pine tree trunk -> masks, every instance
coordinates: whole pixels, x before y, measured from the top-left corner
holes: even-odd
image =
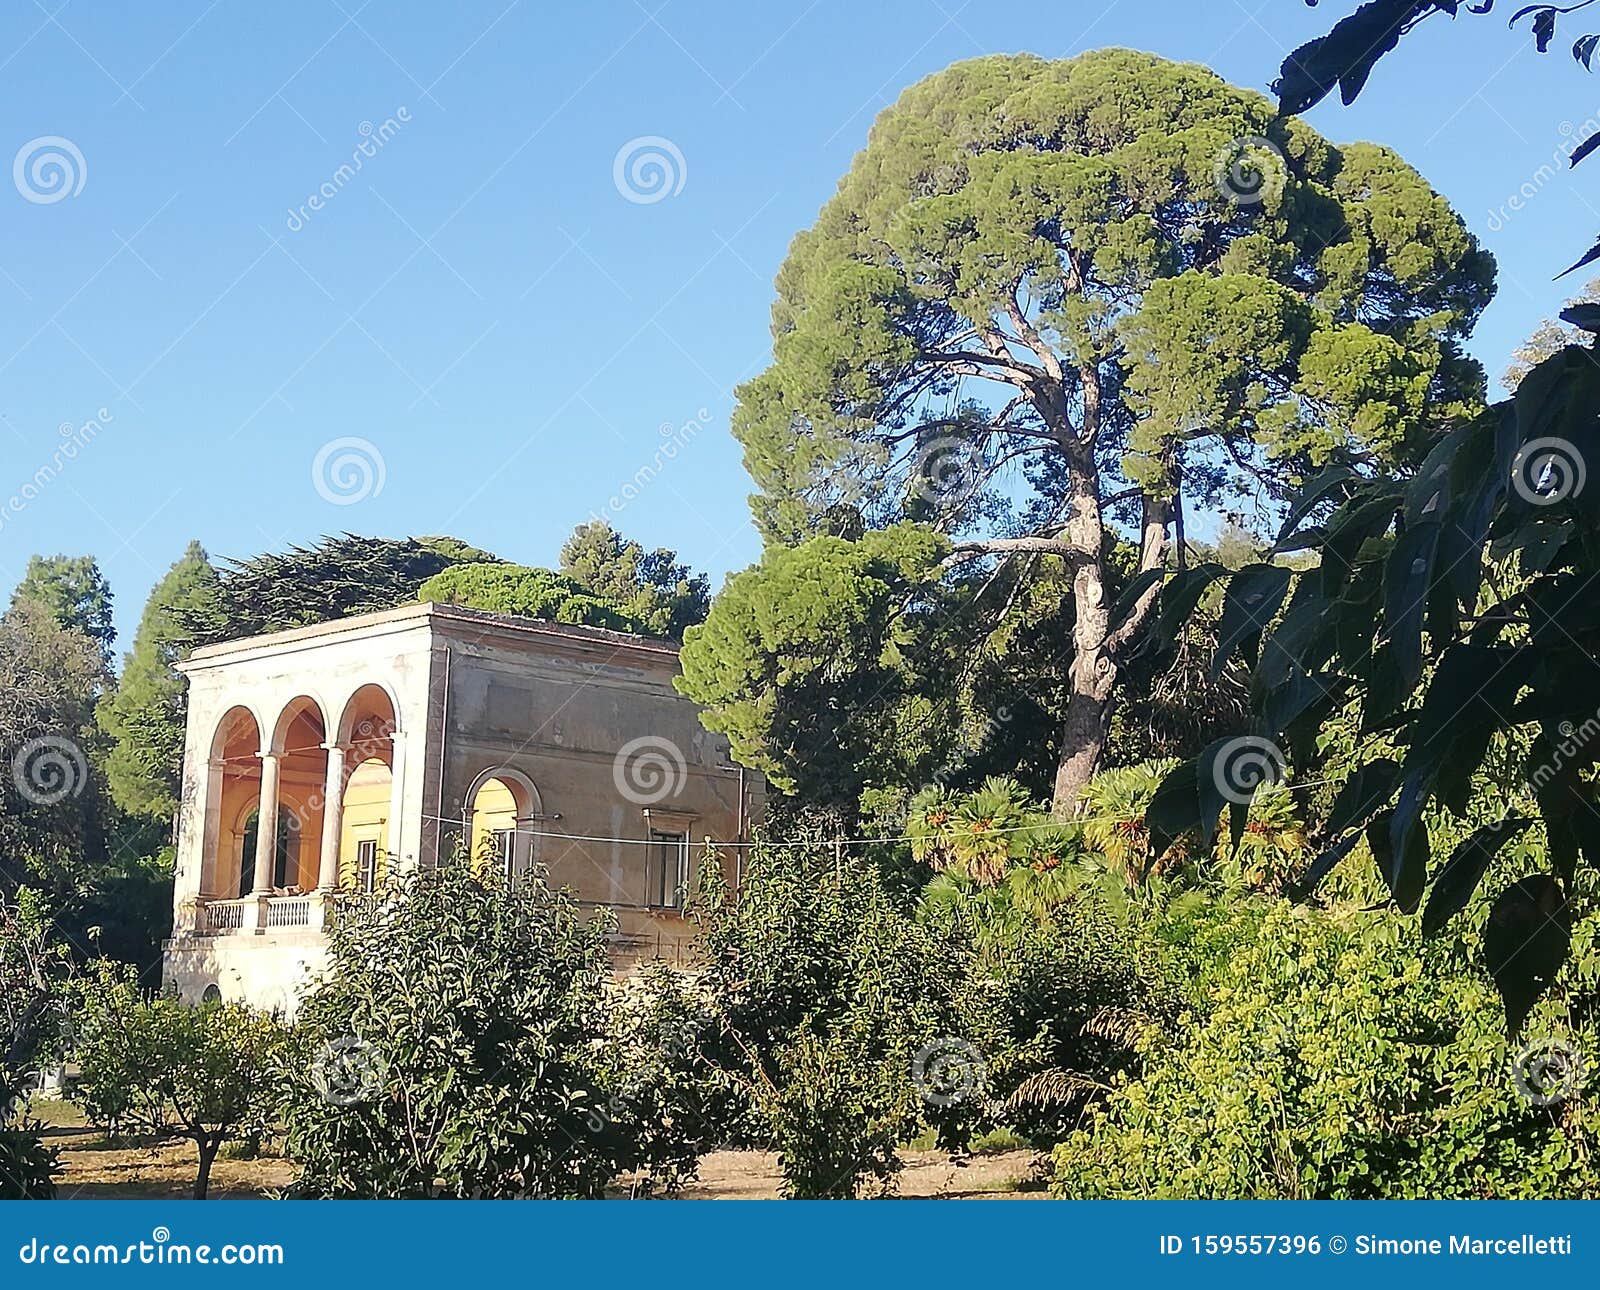
[[[1106,649],[1107,618],[1102,561],[1097,560],[1080,570],[1074,581],[1075,601],[1074,654],[1070,672],[1070,690],[1063,724],[1053,795],[1053,812],[1057,818],[1069,817],[1081,792],[1098,767],[1111,717],[1111,693],[1117,670]]]
[[[1069,533],[1080,550],[1097,553],[1079,566],[1074,579],[1073,661],[1069,672],[1070,687],[1054,784],[1052,810],[1057,819],[1070,816],[1083,789],[1098,769],[1113,713],[1113,696],[1118,670],[1115,651],[1140,627],[1155,602],[1155,588],[1148,591],[1124,622],[1111,629],[1103,552],[1104,532],[1097,486],[1092,478],[1087,481],[1088,491],[1076,497]],[[1145,498],[1138,570],[1156,569],[1164,560],[1171,505],[1163,500]]]

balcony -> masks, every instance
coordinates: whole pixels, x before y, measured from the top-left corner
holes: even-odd
[[[307,894],[255,897],[228,900],[200,898],[185,909],[175,930],[176,936],[217,937],[319,931],[327,926],[338,893],[315,892]]]

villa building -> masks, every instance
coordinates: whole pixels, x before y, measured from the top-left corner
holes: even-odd
[[[189,697],[176,867],[173,935],[165,946],[164,982],[189,1001],[218,996],[293,1013],[300,993],[326,962],[325,929],[342,895],[374,891],[391,875],[469,855],[514,882],[535,864],[588,905],[615,909],[614,962],[620,970],[649,957],[683,961],[691,935],[680,905],[709,842],[744,842],[762,810],[764,787],[758,775],[730,765],[726,741],[700,726],[695,705],[675,692],[676,646],[629,635],[427,603],[205,647],[183,664]],[[737,881],[737,847],[714,853],[731,881]]]

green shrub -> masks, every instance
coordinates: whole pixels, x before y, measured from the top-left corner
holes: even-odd
[[[607,1135],[620,1166],[635,1173],[632,1194],[673,1193],[695,1174],[700,1156],[728,1139],[730,1125],[743,1104],[738,1087],[703,1054],[707,1044],[715,1044],[718,1029],[715,1008],[703,980],[657,961],[643,966],[610,992],[601,1037],[594,1046],[602,1085],[610,1091],[604,1102],[589,1109],[585,1122],[591,1133]]]
[[[1387,917],[1351,910],[1324,912],[1253,898],[1165,917],[1163,933],[1195,972],[1191,1011],[1174,1028],[1147,1026],[1137,1039],[1144,1070],[1115,1078],[1115,1092],[1054,1152],[1054,1192],[1066,1197],[1337,1198],[1593,1196],[1600,1192],[1592,1121],[1584,1110],[1582,1078],[1594,1089],[1594,1028],[1571,1032],[1553,1005],[1537,1017],[1544,1034],[1582,1057],[1570,1069],[1581,1077],[1562,1100],[1538,1106],[1517,1089],[1515,1071],[1538,1089],[1534,1028],[1508,1051],[1495,992],[1484,978],[1462,967],[1461,946],[1429,942],[1419,951],[1414,930]]]
[[[44,1144],[40,1136],[38,1124],[30,1120],[21,1109],[21,1101],[8,1101],[5,1091],[0,1088],[0,1200],[47,1200],[56,1197],[55,1177],[60,1171],[59,1157],[55,1149]]]
[[[671,1150],[665,1173],[674,1178],[686,1168],[680,1135],[639,1135],[613,1110],[627,1072],[607,1034],[612,988],[605,924],[589,919],[574,899],[535,874],[513,888],[478,881],[459,863],[410,876],[377,900],[348,907],[330,934],[330,968],[300,1009],[297,1060],[288,1064],[281,1113],[287,1127],[286,1152],[300,1167],[296,1195],[344,1197],[597,1197],[619,1172],[652,1166],[645,1149]]]
[[[56,1152],[43,1144],[39,1126],[27,1113],[27,1093],[33,1072],[59,1052],[64,1005],[64,984],[70,968],[66,947],[51,934],[49,913],[37,894],[23,887],[14,902],[0,898],[0,1199],[47,1199],[54,1196],[54,1175],[60,1171]]]
[[[1148,975],[1126,927],[1117,922],[1089,879],[1045,921],[1008,903],[1018,871],[997,887],[949,872],[936,879],[920,904],[904,906],[876,867],[853,857],[839,864],[830,851],[777,847],[752,856],[737,903],[714,899],[704,940],[723,1042],[707,1052],[744,1094],[746,1114],[729,1125],[738,1141],[778,1150],[788,1196],[848,1196],[869,1184],[887,1191],[899,1167],[894,1145],[915,1139],[925,1124],[944,1148],[963,1153],[975,1136],[1002,1127],[1049,1137],[1131,1056],[1119,1020],[1161,1012],[1172,992]]]
[[[708,923],[702,940],[720,1036],[705,1054],[743,1094],[742,1106],[731,1115],[726,1130],[734,1143],[770,1147],[779,1153],[784,1195],[796,1197],[851,1197],[869,1176],[887,1189],[899,1167],[893,1146],[915,1134],[923,1108],[912,1074],[918,1052],[952,1032],[949,983],[957,958],[939,935],[901,910],[871,864],[837,863],[831,852],[797,847],[758,851],[749,860],[737,901],[730,900],[710,865],[697,898]]]

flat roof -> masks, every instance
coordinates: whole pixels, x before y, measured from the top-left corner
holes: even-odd
[[[679,646],[671,642],[603,628],[568,624],[429,601],[216,643],[195,649],[188,659],[176,665],[179,671],[225,662],[243,655],[268,654],[286,649],[305,648],[353,637],[378,636],[420,625],[454,627],[463,632],[490,630],[497,634],[590,646],[608,646],[676,660]]]

